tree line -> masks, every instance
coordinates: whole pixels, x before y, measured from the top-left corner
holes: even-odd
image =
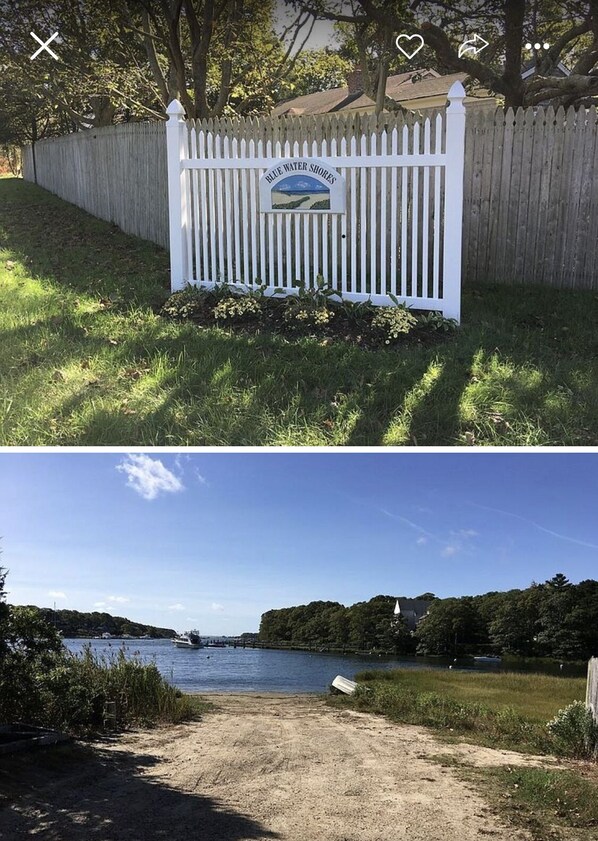
[[[36,0],[0,0],[0,146],[10,147],[51,136],[133,120],[164,119],[167,104],[177,96],[190,118],[269,113],[274,104],[299,95],[344,86],[349,70],[361,69],[364,91],[375,103],[377,111],[402,107],[385,95],[388,75],[414,69],[396,47],[397,32],[419,33],[425,42],[417,66],[443,74],[464,72],[471,93],[479,86],[496,94],[507,106],[592,105],[598,100],[598,7],[595,0],[544,0],[465,0],[457,5],[431,0],[357,0],[348,6],[335,0],[234,0],[208,3],[203,0],[103,0],[58,0],[41,4]],[[30,61],[35,45],[29,32],[51,33],[60,32],[53,46],[60,60],[45,55]],[[333,22],[336,40],[325,48],[309,49],[309,37],[319,21]],[[483,51],[459,56],[458,48],[466,32],[483,32],[489,45]],[[557,70],[562,61],[573,72],[565,76]],[[540,49],[527,47],[541,39]],[[536,73],[523,72],[534,64]],[[287,16],[279,17],[283,5]]]
[[[133,621],[124,617],[114,616],[104,612],[82,612],[66,609],[55,610],[33,606],[28,606],[20,610],[29,610],[38,616],[41,621],[52,626],[65,638],[86,638],[99,636],[103,633],[109,633],[113,636],[118,637],[125,635],[135,637],[149,636],[153,638],[173,638],[176,634],[174,629],[158,627]]]
[[[418,624],[415,632],[411,633],[403,619],[394,617],[395,596],[383,595],[346,607],[337,602],[319,601],[304,605],[268,611],[261,616],[259,640],[267,644],[285,644],[404,654],[459,656],[482,653],[505,654],[573,660],[585,659],[598,654],[598,580],[585,580],[573,585],[561,572],[543,583],[532,583],[528,588],[453,598],[440,599],[429,593],[416,598],[433,599],[428,613]]]

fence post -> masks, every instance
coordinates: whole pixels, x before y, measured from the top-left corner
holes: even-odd
[[[183,289],[189,279],[186,275],[187,260],[186,233],[188,218],[185,184],[186,174],[181,162],[187,158],[187,131],[184,108],[178,100],[174,99],[167,108],[168,120],[166,124],[168,175],[168,199],[171,287],[172,292]]]
[[[587,678],[586,699],[586,706],[591,711],[595,723],[598,724],[598,657],[593,657],[589,659]]]
[[[463,230],[463,196],[465,129],[466,119],[464,101],[466,94],[462,84],[457,81],[451,87],[448,93],[448,106],[446,114],[446,165],[445,188],[444,238],[443,259],[443,315],[447,318],[452,318],[460,323],[461,307],[462,244]]]

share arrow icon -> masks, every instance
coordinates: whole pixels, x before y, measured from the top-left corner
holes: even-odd
[[[463,57],[465,53],[470,52],[476,56],[490,44],[477,33],[472,38],[461,44],[458,53],[459,58]]]

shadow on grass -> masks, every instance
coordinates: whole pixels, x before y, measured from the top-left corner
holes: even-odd
[[[75,746],[0,759],[0,839],[32,837],[57,841],[142,841],[248,841],[252,839],[273,839],[280,837],[249,817],[227,807],[215,798],[202,795],[200,782],[194,792],[172,788],[160,775],[145,773],[153,769],[159,770],[160,760],[157,756],[139,755],[126,751]]]
[[[0,248],[8,249],[44,287],[49,303],[37,302],[39,319],[32,324],[25,293],[14,327],[3,331],[3,346],[10,347],[11,365],[3,392],[13,411],[4,424],[3,443],[259,445],[263,444],[418,445],[483,444],[598,444],[594,418],[598,415],[598,339],[593,325],[598,318],[598,297],[592,293],[518,287],[498,287],[464,290],[464,325],[456,336],[433,347],[406,345],[395,350],[368,351],[343,343],[324,345],[312,338],[290,342],[276,335],[249,336],[215,328],[204,330],[155,318],[150,311],[168,291],[168,255],[161,249],[125,234],[32,185],[12,179],[0,180]],[[104,311],[77,313],[76,299],[88,304],[110,295],[122,302]],[[68,368],[79,371],[64,386],[51,376]],[[66,316],[56,318],[57,300]],[[116,329],[118,342],[109,339]]]

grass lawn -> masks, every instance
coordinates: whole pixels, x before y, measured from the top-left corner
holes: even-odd
[[[463,326],[456,338],[432,347],[412,346],[397,350],[371,351],[342,343],[324,345],[314,338],[291,342],[277,335],[244,335],[220,328],[205,329],[166,321],[154,313],[168,292],[168,256],[157,247],[124,234],[35,186],[12,178],[0,178],[0,445],[455,445],[596,445],[598,408],[598,293],[512,287],[465,289]]]

